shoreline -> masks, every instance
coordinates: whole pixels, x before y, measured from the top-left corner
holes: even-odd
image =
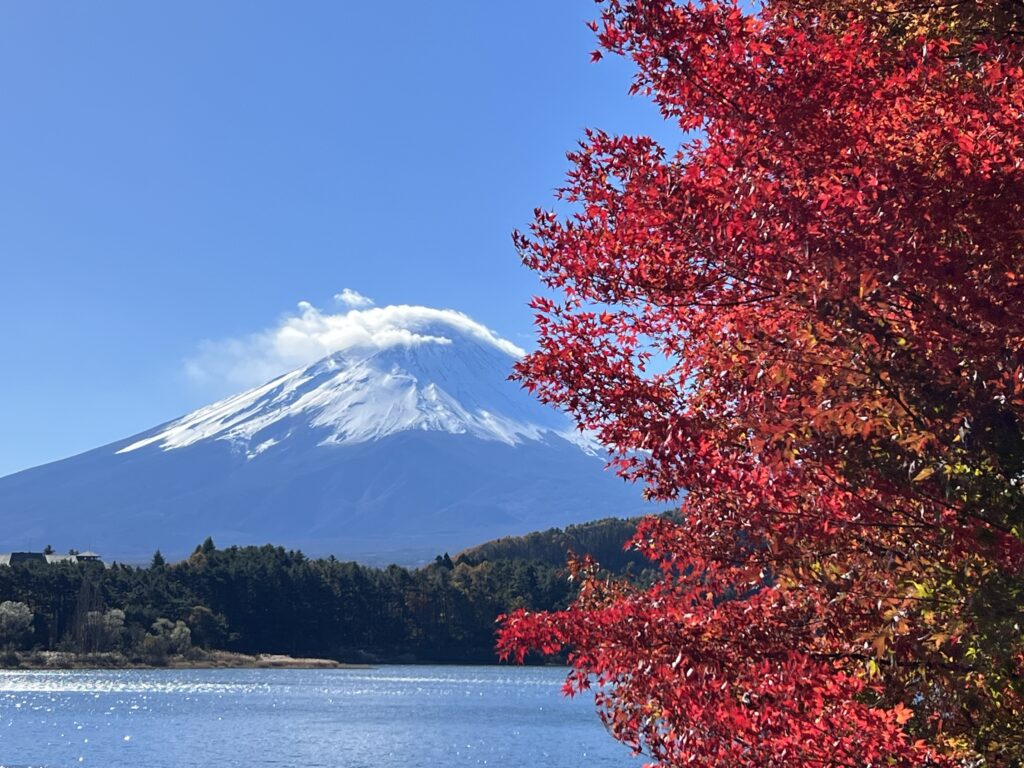
[[[17,653],[17,664],[0,663],[0,671],[83,670],[103,670],[134,669],[154,670],[165,669],[371,669],[374,665],[340,662],[330,659],[293,657],[282,654],[259,654],[253,655],[224,651],[210,651],[195,655],[175,655],[156,662],[130,658],[120,653],[79,654],[66,652],[45,651],[30,653]]]

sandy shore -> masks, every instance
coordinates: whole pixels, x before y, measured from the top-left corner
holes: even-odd
[[[34,669],[209,669],[232,668],[319,669],[365,669],[371,666],[363,664],[348,664],[328,659],[312,658],[300,658],[277,654],[250,655],[223,651],[198,652],[187,656],[169,656],[165,662],[157,663],[130,658],[118,653],[77,654],[51,651],[17,654],[17,664],[4,664],[0,668],[29,670]]]

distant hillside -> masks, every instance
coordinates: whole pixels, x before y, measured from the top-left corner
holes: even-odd
[[[463,550],[456,558],[475,563],[486,561],[514,560],[537,561],[556,566],[565,566],[570,551],[580,556],[589,554],[603,567],[613,572],[638,572],[651,567],[651,562],[632,550],[625,550],[624,545],[635,533],[640,516],[628,519],[608,518],[595,521],[516,536],[504,537]]]

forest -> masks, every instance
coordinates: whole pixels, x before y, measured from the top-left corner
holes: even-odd
[[[218,548],[209,538],[186,560],[171,565],[157,552],[148,567],[92,563],[20,563],[0,570],[0,662],[9,667],[19,661],[18,651],[64,651],[77,654],[122,654],[126,662],[160,665],[173,655],[197,656],[212,649],[251,654],[282,654],[358,663],[395,662],[495,662],[496,617],[517,609],[554,610],[567,607],[576,595],[565,566],[570,552],[592,555],[617,572],[643,576],[642,557],[622,549],[635,530],[637,520],[608,520],[498,540],[451,557],[446,553],[425,567],[410,569],[393,565],[382,569],[330,558],[316,559],[275,546]]]

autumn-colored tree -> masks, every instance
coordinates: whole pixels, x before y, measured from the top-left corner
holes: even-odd
[[[979,23],[968,41],[941,25],[912,38],[868,15],[827,16],[798,2],[769,2],[755,15],[730,3],[605,0],[596,28],[603,51],[630,56],[638,68],[633,91],[649,95],[682,131],[679,150],[669,153],[649,138],[587,133],[561,196],[576,208],[567,218],[539,210],[530,234],[516,236],[525,263],[540,272],[556,297],[535,299],[540,347],[519,365],[519,376],[544,400],[562,406],[615,450],[619,471],[646,484],[654,499],[683,499],[680,525],[660,517],[643,523],[631,544],[660,565],[662,579],[645,590],[601,579],[587,560],[574,564],[583,585],[579,601],[564,613],[516,613],[505,619],[498,646],[509,657],[568,649],[573,668],[566,691],[596,687],[600,712],[614,734],[661,765],[747,766],[1020,765],[1024,758],[1024,48],[1016,35]]]
[[[1018,0],[782,0],[787,6],[826,14],[825,21],[838,25],[854,20],[867,22],[895,36],[908,40],[921,36],[938,35],[964,42],[979,37],[1003,37],[1024,35],[1024,4]]]

